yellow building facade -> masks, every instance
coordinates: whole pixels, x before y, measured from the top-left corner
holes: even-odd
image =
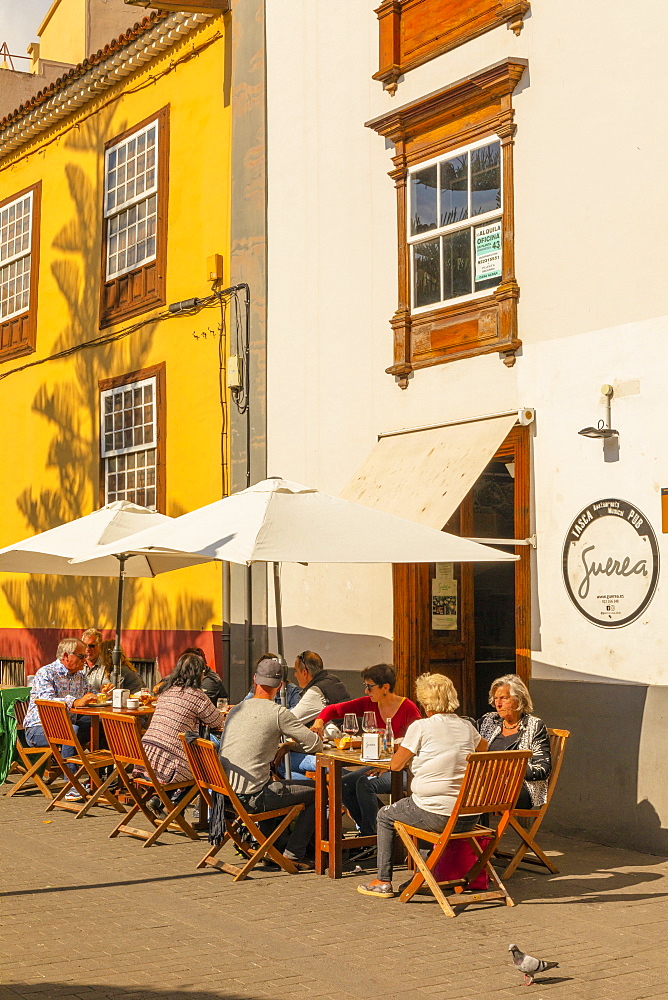
[[[221,369],[226,351],[222,304],[214,299],[208,307],[169,312],[169,304],[205,298],[228,282],[230,121],[225,92],[225,17],[186,13],[152,15],[114,39],[0,123],[0,396],[6,414],[1,454],[0,547],[86,514],[108,502],[128,500],[174,516],[218,499],[227,489],[227,403]],[[117,585],[111,580],[0,574],[0,659],[8,669],[31,672],[54,658],[58,639],[90,627],[113,629]],[[213,640],[222,620],[221,569],[214,564],[126,584],[124,650],[133,658],[155,660],[164,675],[185,645],[202,645],[220,667],[221,645]],[[74,62],[78,43],[56,0],[40,41],[49,58]]]

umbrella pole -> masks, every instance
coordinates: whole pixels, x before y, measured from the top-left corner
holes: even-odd
[[[281,688],[281,702],[282,706],[287,708],[287,666],[284,655],[281,591],[279,564],[274,561],[273,568],[275,611],[278,655],[284,665],[285,676],[284,683]],[[284,757],[285,772],[286,780],[291,780],[291,756],[289,752]]]
[[[121,685],[121,657],[122,653],[120,644],[121,640],[122,616],[123,606],[123,597],[125,570],[125,563],[128,557],[126,554],[120,554],[115,557],[119,560],[119,577],[117,605],[115,645],[112,651],[113,671],[112,677],[114,688],[119,688]]]
[[[283,628],[282,621],[281,587],[279,569],[279,564],[274,561],[273,566],[274,589],[275,607],[275,612],[277,635],[277,643],[278,653],[281,658],[284,658]]]

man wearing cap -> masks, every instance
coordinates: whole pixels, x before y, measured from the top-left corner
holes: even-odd
[[[260,812],[304,802],[305,808],[298,816],[283,853],[301,868],[309,867],[306,858],[307,849],[314,831],[315,815],[315,788],[311,781],[283,780],[272,775],[270,766],[286,739],[293,741],[306,753],[313,753],[323,748],[320,737],[297,720],[292,712],[274,701],[274,697],[284,680],[284,667],[278,659],[266,654],[257,663],[254,677],[255,687],[254,696],[236,705],[228,714],[221,743],[220,758],[232,786],[250,812]]]

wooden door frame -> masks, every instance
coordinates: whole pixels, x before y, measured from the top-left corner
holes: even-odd
[[[429,575],[424,564],[394,564],[393,571],[394,664],[397,674],[396,692],[407,697],[414,697],[414,684],[418,675],[428,668],[429,633],[431,618]],[[514,522],[515,538],[524,539],[530,536],[531,494],[530,434],[528,427],[515,426],[497,451],[493,460],[514,460],[515,499]],[[516,673],[528,684],[531,672],[531,546],[516,546],[515,551],[520,557],[515,564],[515,603]],[[462,629],[473,628],[473,622],[462,621]],[[463,610],[466,615],[466,602],[462,593]]]

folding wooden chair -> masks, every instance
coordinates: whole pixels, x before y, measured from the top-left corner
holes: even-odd
[[[81,819],[95,804],[109,805],[117,811],[124,813],[125,809],[118,801],[109,787],[114,779],[114,761],[108,750],[85,751],[74,730],[67,705],[62,701],[36,699],[40,720],[52,754],[66,780],[64,786],[47,807],[47,812],[57,807],[74,813]],[[65,799],[67,793],[73,787],[83,800],[83,804]],[[74,747],[75,755],[65,759],[62,755],[63,746]],[[104,781],[98,772],[105,767],[111,768],[111,772]],[[88,778],[89,788],[83,783]],[[72,771],[68,764],[75,765]]]
[[[191,840],[199,840],[198,834],[183,816],[183,812],[198,793],[198,787],[194,779],[168,783],[160,782],[148,759],[141,741],[140,717],[113,713],[100,713],[108,746],[115,761],[118,774],[128,794],[134,803],[129,812],[109,835],[112,839],[122,833],[143,840],[146,848],[156,843],[162,833],[168,830],[185,833]],[[128,825],[138,811],[143,813],[154,829],[147,831]],[[147,801],[154,795],[159,798],[167,813],[164,819],[152,810]],[[142,769],[148,777],[134,777],[127,772],[128,765]],[[168,793],[176,790],[184,790],[184,795],[175,806]]]
[[[13,784],[10,790],[6,793],[7,797],[11,797],[24,787],[28,782],[32,782],[47,799],[51,800],[54,796],[44,780],[43,776],[39,773],[52,757],[51,747],[31,747],[25,742],[24,727],[24,721],[30,701],[15,701],[14,706],[14,711],[17,722],[17,731],[15,747],[18,760],[14,760],[10,769],[10,773],[17,771],[22,775],[18,781]]]
[[[214,743],[201,739],[188,741],[182,733],[181,737],[190,766],[201,793],[210,808],[212,804],[212,790],[224,796],[234,811],[235,816],[230,821],[226,816],[226,830],[221,844],[210,848],[196,867],[202,868],[208,865],[233,875],[233,882],[245,879],[254,866],[265,856],[269,858],[290,874],[297,874],[297,869],[290,859],[286,858],[274,845],[277,839],[304,808],[303,803],[260,813],[249,813],[235,793],[223,768]],[[221,848],[231,840],[248,859],[243,866],[214,860]],[[258,825],[261,821],[282,818],[282,820],[268,836],[261,831]],[[253,850],[241,837],[243,826],[260,846]]]
[[[510,816],[510,827],[522,838],[515,852],[496,850],[497,857],[511,858],[510,863],[503,872],[503,878],[511,877],[521,862],[546,869],[551,873],[558,874],[559,870],[537,845],[535,839],[551,800],[559,776],[568,739],[570,732],[565,730],[549,729],[550,746],[552,767],[548,780],[546,802],[538,808],[524,809],[513,809]],[[521,824],[520,819],[529,819],[534,821],[526,828]]]
[[[490,859],[509,822],[511,810],[517,800],[524,778],[527,761],[532,757],[532,751],[516,751],[473,753],[468,756],[466,769],[457,801],[446,826],[441,834],[430,833],[397,821],[394,825],[417,869],[409,884],[400,896],[400,902],[408,902],[425,882],[448,917],[455,917],[454,907],[481,901],[503,900],[508,907],[515,904],[491,864]],[[450,841],[467,839],[477,856],[477,862],[463,877],[439,883],[431,873]],[[470,831],[454,833],[458,818],[485,813],[500,815],[496,830],[478,824]],[[479,892],[466,891],[484,868],[496,889]],[[435,845],[425,862],[418,848],[419,840]],[[485,847],[478,842],[481,838],[489,838]],[[446,896],[440,886],[455,892]]]

